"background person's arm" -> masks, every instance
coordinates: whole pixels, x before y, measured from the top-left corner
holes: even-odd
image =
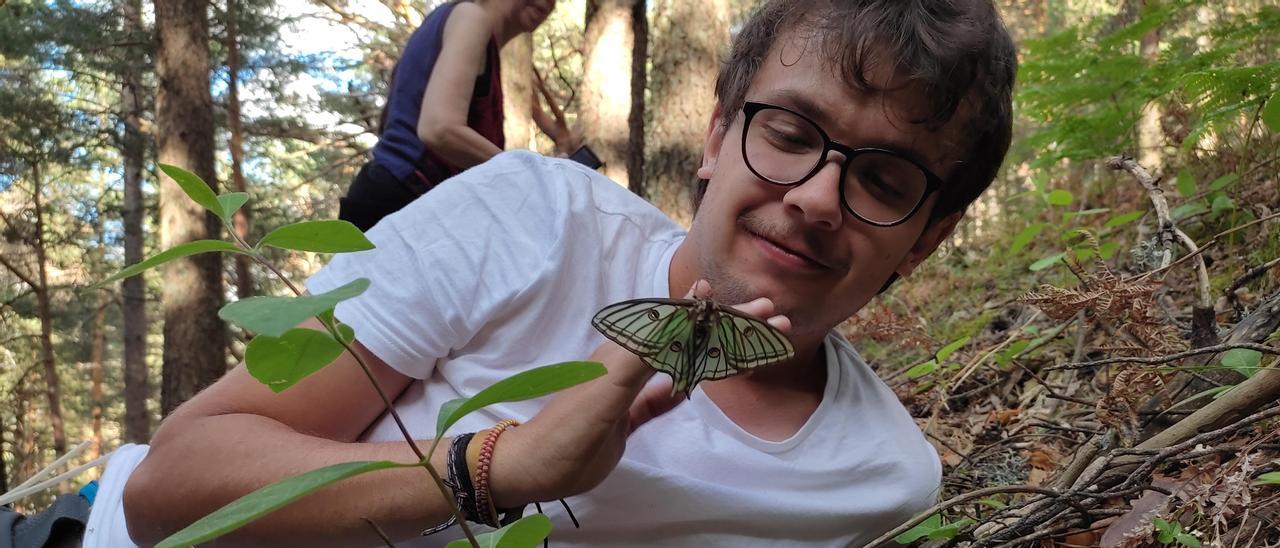
[[[483,8],[469,3],[459,3],[450,15],[443,32],[442,48],[423,95],[417,130],[418,136],[428,148],[457,167],[464,169],[481,163],[503,151],[466,124],[476,80],[485,68],[487,43],[492,39],[492,29]]]

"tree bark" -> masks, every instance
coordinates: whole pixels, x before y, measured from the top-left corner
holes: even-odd
[[[1161,122],[1163,114],[1163,106],[1156,100],[1147,104],[1142,110],[1138,124],[1138,144],[1139,152],[1137,156],[1140,164],[1147,168],[1150,172],[1159,178],[1164,171],[1163,149],[1165,138]],[[1142,36],[1140,43],[1140,54],[1147,63],[1157,63],[1159,55],[1160,31],[1158,27],[1149,31]],[[1144,0],[1143,4],[1148,3]]]
[[[583,75],[578,96],[580,100],[578,124],[582,130],[583,142],[591,147],[604,164],[601,169],[604,174],[623,186],[628,186],[627,164],[630,132],[628,125],[631,103],[632,50],[634,43],[631,19],[634,0],[600,0],[588,3]]]
[[[146,361],[146,337],[148,329],[146,310],[145,282],[143,274],[124,279],[122,284],[124,356],[124,441],[132,443],[146,443],[150,436],[150,415],[146,406],[150,391]],[[124,251],[126,264],[133,265],[143,260],[143,236],[144,200],[142,190],[142,172],[146,144],[141,129],[145,101],[141,73],[138,66],[131,66],[126,70],[121,94],[122,114],[124,129],[122,147],[124,186],[123,208]],[[128,35],[141,35],[142,31],[140,0],[126,0],[121,4]]]
[[[226,29],[225,46],[227,50],[228,85],[227,110],[233,189],[238,192],[246,192],[247,188],[242,169],[243,157],[243,131],[238,88],[240,64],[238,42],[238,0],[226,0]],[[237,296],[242,299],[255,295],[254,285],[250,268],[251,261],[249,257],[241,254],[235,254],[234,259]],[[251,226],[252,212],[248,203],[237,211],[234,217],[233,226],[238,237],[247,242]]]
[[[651,102],[654,114],[645,138],[648,146],[645,167],[648,198],[674,220],[686,226],[692,221],[695,173],[700,162],[706,122],[714,107],[714,75],[718,72],[722,49],[727,46],[729,29],[729,6],[727,0],[707,0],[699,2],[676,0],[658,0],[653,31],[653,52],[650,80]]]
[[[159,162],[185,167],[215,187],[212,99],[210,95],[207,5],[206,0],[156,0],[155,5],[155,24],[157,37],[156,69],[159,85],[156,98],[157,152]],[[161,401],[162,413],[167,414],[225,372],[226,328],[216,314],[222,302],[220,256],[214,252],[168,262],[164,268],[162,303],[164,315],[164,338]],[[160,192],[161,240],[164,249],[195,240],[212,238],[219,232],[216,218],[189,199],[173,181],[162,175]]]
[[[52,316],[50,302],[44,227],[44,215],[41,197],[43,181],[40,164],[35,162],[32,166],[33,196],[35,219],[34,251],[36,256],[37,272],[35,289],[40,323],[40,336],[42,365],[46,383],[46,394],[49,411],[49,420],[54,440],[54,449],[59,455],[66,452],[66,441],[61,402],[60,380],[57,373],[52,338]]]
[[[101,454],[102,442],[103,390],[105,335],[105,319],[108,302],[108,293],[100,289],[97,294],[90,360],[91,366],[91,421],[92,445],[88,452],[88,460],[96,459]]]
[[[629,134],[629,141],[627,164],[628,185],[631,191],[644,198],[648,197],[645,182],[645,174],[644,170],[646,141],[645,136],[645,96],[648,79],[647,72],[649,29],[647,14],[647,0],[636,0],[632,10],[632,26],[634,37],[631,62],[631,102],[628,120]]]
[[[500,52],[501,62],[501,79],[503,87],[504,133],[508,149],[527,149],[536,150],[536,129],[531,113],[532,105],[532,94],[535,88],[533,75],[532,38],[531,33],[523,33],[506,44]]]

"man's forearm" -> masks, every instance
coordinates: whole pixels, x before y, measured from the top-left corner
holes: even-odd
[[[131,477],[124,496],[130,534],[138,543],[151,544],[259,487],[309,471],[342,462],[366,460],[416,461],[416,457],[404,442],[372,443],[343,443],[301,434],[271,419],[247,413],[187,418],[166,423],[155,438],[151,452]],[[382,470],[344,480],[301,499],[224,538],[230,545],[278,545],[282,543],[312,545],[378,544],[379,540],[366,518],[373,521],[393,538],[407,538],[450,517],[449,507],[424,468]],[[431,461],[441,471],[447,445],[443,442]],[[425,452],[429,442],[418,444]]]

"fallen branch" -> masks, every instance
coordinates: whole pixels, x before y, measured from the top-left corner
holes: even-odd
[[[986,488],[959,495],[935,505],[865,545],[872,548],[883,545],[898,536],[923,522],[935,514],[975,499],[979,499],[998,494],[1019,493],[1028,493],[1039,494],[1051,497],[1059,497],[1059,492],[1048,488],[1025,485],[1016,485],[1012,486],[999,486]]]
[[[1087,362],[1070,363],[1045,368],[1044,371],[1084,369],[1118,363],[1157,364],[1180,360],[1192,356],[1222,352],[1233,349],[1251,349],[1265,354],[1280,355],[1280,349],[1262,344],[1244,342],[1246,343],[1227,343],[1199,348],[1162,356],[1146,357],[1124,357],[1110,358]]]

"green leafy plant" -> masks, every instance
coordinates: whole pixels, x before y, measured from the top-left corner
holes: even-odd
[[[1261,474],[1254,483],[1256,485],[1280,485],[1280,471]]]
[[[951,522],[946,522],[941,514],[934,514],[919,524],[894,538],[898,544],[910,544],[920,539],[937,540],[948,540],[953,538],[964,528],[976,522],[970,518],[964,518]]]
[[[1194,535],[1187,531],[1183,530],[1180,522],[1169,522],[1161,518],[1156,517],[1153,522],[1157,532],[1157,541],[1164,545],[1174,544],[1188,548],[1200,548],[1201,545],[1199,541]]]
[[[306,295],[268,261],[261,248],[330,253],[358,252],[375,248],[356,226],[341,220],[304,221],[277,228],[252,245],[237,236],[230,224],[234,215],[249,199],[246,193],[217,194],[197,176],[179,167],[161,164],[159,168],[176,182],[188,197],[218,217],[234,241],[204,240],[181,244],[124,269],[98,284],[102,285],[126,278],[179,258],[206,252],[236,253],[249,256],[284,282],[295,295],[254,297],[226,304],[218,316],[256,335],[247,345],[244,364],[252,376],[278,394],[332,362],[344,352],[350,352],[364,371],[419,460],[411,464],[388,461],[359,461],[335,464],[267,485],[222,507],[159,543],[159,547],[183,547],[209,541],[238,529],[318,489],[361,474],[397,468],[424,467],[467,537],[448,544],[452,546],[531,548],[548,536],[552,523],[540,513],[524,517],[500,529],[479,535],[473,534],[454,505],[452,495],[429,460],[447,429],[467,414],[492,404],[520,401],[544,396],[604,375],[604,365],[594,362],[567,362],[532,369],[510,376],[473,396],[445,402],[440,409],[435,439],[425,454],[417,445],[383,389],[376,383],[366,362],[349,347],[354,340],[353,329],[337,321],[333,312],[338,303],[358,296],[369,288],[369,280],[361,278],[322,294]],[[318,319],[325,331],[296,327],[313,316]]]

